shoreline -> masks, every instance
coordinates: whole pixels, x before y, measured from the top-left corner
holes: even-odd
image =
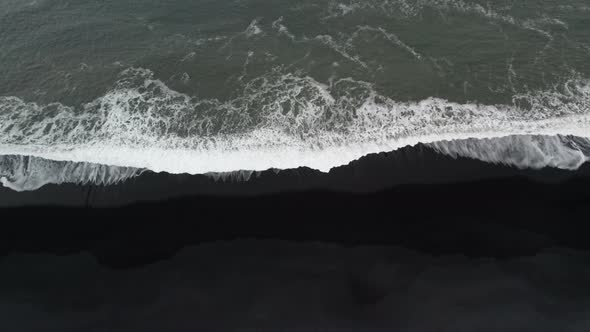
[[[511,166],[499,164],[493,164],[470,158],[449,156],[438,153],[433,148],[423,144],[408,146],[394,151],[367,155],[346,165],[334,168],[327,173],[304,167],[285,170],[268,170],[259,172],[241,171],[231,173],[198,175],[159,173],[148,171],[120,183],[110,185],[78,184],[48,184],[34,191],[17,192],[5,187],[0,187],[0,207],[37,206],[104,207],[121,206],[144,201],[158,201],[196,195],[230,197],[256,196],[313,190],[320,190],[350,193],[369,193],[405,185],[432,184],[449,184],[476,181],[484,179],[498,179],[514,177],[521,177],[542,182],[561,182],[573,177],[590,176],[590,163],[585,163],[576,171],[565,170],[553,168],[533,169],[521,169]]]
[[[48,185],[34,192],[17,193],[3,188],[0,192],[4,222],[0,231],[0,256],[10,253],[50,253],[59,255],[89,252],[102,264],[115,268],[140,266],[171,257],[184,248],[212,242],[250,239],[332,243],[345,246],[385,245],[403,247],[434,255],[453,254],[480,257],[513,257],[534,254],[549,248],[566,248],[576,250],[590,250],[588,238],[587,209],[590,204],[590,164],[585,164],[576,172],[553,169],[525,170],[463,158],[454,158],[436,153],[425,145],[366,157],[326,174],[308,169],[263,172],[248,181],[217,181],[209,177],[147,173],[128,182],[109,187],[64,185]],[[60,206],[54,202],[67,202]]]

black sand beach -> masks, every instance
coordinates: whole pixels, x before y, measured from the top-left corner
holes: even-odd
[[[389,245],[406,247],[437,255],[455,253],[470,256],[508,257],[533,254],[545,248],[560,247],[588,250],[587,207],[590,203],[590,166],[585,165],[575,172],[554,169],[524,170],[462,158],[456,159],[438,154],[422,146],[367,157],[325,174],[306,169],[288,170],[277,173],[270,171],[252,175],[250,180],[215,180],[210,177],[147,173],[119,185],[103,187],[67,185],[48,185],[36,191],[19,193],[3,189],[1,193],[4,207],[0,246],[3,252],[65,253],[90,252],[106,265],[116,267],[136,266],[171,256],[182,248],[206,242],[240,239],[268,239],[335,243],[345,245]]]

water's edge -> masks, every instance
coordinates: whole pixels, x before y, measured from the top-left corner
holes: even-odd
[[[143,169],[126,168],[80,163],[50,161],[37,158],[14,156],[3,156],[3,180],[5,187],[0,188],[0,206],[43,205],[90,206],[120,206],[139,201],[152,201],[194,195],[217,196],[246,196],[312,190],[323,190],[343,192],[374,192],[402,185],[459,183],[494,178],[524,177],[545,182],[560,182],[574,177],[590,174],[589,164],[585,163],[587,154],[583,144],[587,140],[574,137],[551,137],[516,136],[495,140],[470,140],[408,146],[394,151],[367,155],[346,165],[333,168],[327,173],[304,167],[284,170],[246,171],[218,174],[182,174],[158,173]],[[484,144],[493,147],[488,154],[475,154]],[[13,189],[18,185],[22,187],[34,186],[36,190],[17,192]],[[522,163],[529,165],[534,161],[538,167],[522,167]],[[7,175],[14,177],[9,184]]]

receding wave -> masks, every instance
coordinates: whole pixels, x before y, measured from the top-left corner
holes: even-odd
[[[466,157],[481,160],[487,162],[514,166],[522,169],[529,168],[538,169],[548,167],[571,170],[575,170],[590,159],[590,142],[588,138],[565,136],[558,135],[554,136],[523,135],[495,138],[471,139],[435,142],[428,145],[439,152],[456,157]]]
[[[111,166],[81,162],[57,161],[35,157],[25,156],[16,156],[0,156],[0,183],[4,186],[17,191],[26,191],[35,190],[47,184],[60,184],[65,183],[109,185],[115,184],[131,178],[141,174],[144,170],[135,168]]]

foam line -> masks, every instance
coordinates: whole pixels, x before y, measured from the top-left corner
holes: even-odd
[[[590,85],[587,80],[573,79],[558,88],[515,95],[512,104],[498,105],[460,104],[437,98],[430,98],[415,102],[400,102],[381,95],[368,83],[351,79],[340,79],[327,86],[308,76],[300,76],[277,69],[246,83],[241,94],[232,100],[198,99],[172,90],[145,69],[132,68],[123,72],[114,87],[102,97],[79,107],[71,107],[57,103],[40,105],[12,97],[0,97],[0,154],[33,156],[58,161],[84,162],[134,168],[146,168],[158,172],[202,174],[244,170],[259,171],[271,168],[285,169],[305,166],[324,171],[346,164],[367,154],[395,150],[403,146],[444,141],[494,138],[515,135],[568,135],[590,138]],[[498,146],[476,148],[474,141],[452,145],[436,144],[439,150],[453,155],[473,151],[469,154],[487,161],[502,162]],[[553,161],[542,163],[524,158],[518,162],[519,167],[539,167],[543,165],[570,168],[579,164]],[[546,154],[572,153],[566,149],[543,149]],[[513,146],[532,143],[533,140],[508,141]]]

